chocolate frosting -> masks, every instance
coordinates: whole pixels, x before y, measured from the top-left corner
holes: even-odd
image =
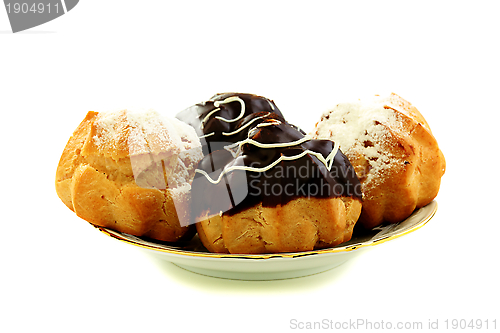
[[[193,216],[199,217],[207,213],[211,216],[222,213],[234,214],[259,202],[268,207],[285,204],[296,197],[353,197],[362,200],[361,185],[348,159],[331,140],[314,140],[307,137],[303,131],[285,121],[279,113],[260,112],[246,115],[232,130],[244,127],[234,138],[236,143],[214,151],[208,155],[199,163],[197,173],[192,185],[192,198]]]
[[[282,118],[284,117],[273,101],[264,97],[252,94],[240,93],[224,93],[215,95],[208,101],[196,104],[178,113],[176,118],[194,127],[199,137],[208,143],[211,142],[236,142],[234,135],[237,134],[241,138],[240,132],[231,135],[237,128],[242,119],[252,114],[262,112],[271,112]]]

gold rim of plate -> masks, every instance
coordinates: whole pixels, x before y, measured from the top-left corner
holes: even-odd
[[[340,244],[335,247],[315,250],[302,252],[280,253],[258,254],[225,254],[205,252],[201,252],[172,248],[150,240],[141,242],[134,239],[143,240],[139,237],[130,235],[108,229],[104,227],[92,225],[106,235],[132,245],[151,250],[176,255],[195,257],[211,258],[252,259],[289,258],[295,258],[322,254],[326,254],[348,252],[362,248],[377,245],[400,237],[419,229],[424,226],[427,222],[433,218],[437,210],[437,201],[432,201],[431,203],[415,211],[407,220],[400,222],[402,223],[413,217],[416,213],[425,208],[431,209],[424,218],[408,228],[402,231],[375,239],[371,239],[365,242],[350,244],[346,245]],[[390,227],[395,225],[387,225]]]

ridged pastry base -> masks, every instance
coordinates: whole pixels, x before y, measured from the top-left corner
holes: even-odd
[[[198,234],[205,247],[211,252],[222,253],[273,253],[306,251],[334,246],[350,240],[354,226],[361,212],[361,204],[359,200],[348,197],[336,198],[295,198],[283,206],[279,205],[275,207],[263,207],[261,203],[232,215],[226,213],[206,218],[200,217],[201,222],[197,223]]]

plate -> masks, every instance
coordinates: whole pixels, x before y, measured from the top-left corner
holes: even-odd
[[[335,247],[324,249],[304,252],[272,254],[219,254],[207,252],[196,235],[190,242],[176,244],[154,241],[111,230],[106,228],[95,226],[99,230],[111,237],[135,246],[154,256],[172,263],[189,271],[214,277],[243,280],[268,280],[294,278],[315,274],[335,268],[370,247],[395,239],[419,229],[433,217],[437,210],[437,201],[433,202],[417,210],[408,219],[396,224],[389,224],[374,228],[368,231],[355,228],[352,239]]]

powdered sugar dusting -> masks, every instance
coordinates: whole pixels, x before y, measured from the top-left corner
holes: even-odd
[[[115,145],[121,141],[126,140],[135,180],[139,186],[162,189],[171,188],[184,188],[192,181],[197,163],[203,158],[200,141],[197,136],[196,131],[190,126],[177,119],[165,116],[152,109],[125,109],[127,110],[113,111],[100,113],[96,121],[97,133],[93,138],[95,144],[99,147],[106,145]],[[153,175],[165,174],[165,178]]]
[[[124,111],[123,110],[119,111],[105,112],[100,112],[95,123],[97,130],[97,134],[93,135],[93,140],[97,147],[101,147],[107,144],[114,144],[117,134],[116,124],[119,123],[119,119],[124,117]]]
[[[339,143],[341,149],[350,159],[360,155],[364,156],[369,164],[368,173],[360,175],[360,170],[357,170],[358,175],[363,181],[364,186],[369,186],[375,184],[379,178],[380,173],[394,165],[395,161],[393,157],[385,146],[389,135],[388,127],[394,128],[398,126],[399,122],[396,115],[392,109],[385,108],[386,104],[380,96],[369,100],[359,100],[353,103],[343,103],[339,104],[333,109],[323,113],[321,120],[317,125],[312,134],[315,138],[326,139],[330,139]]]

